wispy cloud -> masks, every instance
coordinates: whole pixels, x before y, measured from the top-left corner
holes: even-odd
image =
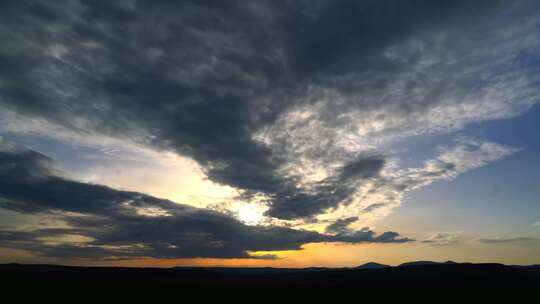
[[[461,233],[453,232],[440,232],[434,234],[428,238],[426,239],[421,241],[421,243],[426,244],[433,246],[448,246],[458,244],[460,240],[460,237]]]
[[[365,181],[352,196],[348,204],[339,206],[317,216],[320,221],[333,221],[337,219],[348,218],[355,215],[358,221],[357,227],[387,215],[395,208],[401,205],[405,196],[409,192],[442,180],[451,180],[463,173],[480,167],[508,156],[520,150],[494,143],[460,139],[454,146],[440,147],[439,155],[432,159],[426,160],[422,167],[397,170],[393,168],[382,170],[379,175]]]
[[[477,243],[478,242],[486,244],[495,244],[514,243],[522,243],[526,242],[537,241],[538,240],[534,238],[524,237],[520,237],[502,238],[496,237],[498,238],[489,238],[477,239]]]

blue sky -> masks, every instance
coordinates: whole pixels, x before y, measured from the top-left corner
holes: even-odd
[[[536,106],[525,114],[515,118],[475,124],[457,132],[440,137],[420,139],[410,150],[412,157],[424,154],[428,147],[442,144],[456,136],[470,136],[522,149],[509,157],[476,170],[468,172],[449,182],[439,182],[410,193],[406,203],[382,222],[386,225],[392,224],[403,227],[414,227],[429,231],[456,231],[466,234],[478,236],[496,235],[503,237],[518,235],[538,237],[540,230],[534,224],[538,219],[540,212],[540,189],[537,184],[540,179],[540,138],[537,133],[540,127],[540,108]]]

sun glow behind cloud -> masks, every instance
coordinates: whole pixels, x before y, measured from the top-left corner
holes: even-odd
[[[118,189],[141,192],[180,203],[202,208],[207,208],[232,215],[244,223],[254,225],[267,223],[269,219],[263,214],[268,209],[260,200],[254,199],[247,200],[240,196],[242,191],[229,186],[216,184],[207,178],[202,169],[194,160],[168,152],[159,152],[139,147],[136,153],[141,153],[131,163],[122,165],[110,165],[90,167],[85,171],[77,173],[76,178],[88,182],[106,185]],[[123,147],[112,152],[114,158],[123,159],[122,153]],[[160,214],[149,210],[147,214]]]
[[[201,168],[191,159],[168,152],[161,152],[139,147],[137,158],[130,162],[123,164],[114,163],[89,167],[84,171],[76,174],[79,179],[89,182],[102,184],[121,189],[143,192],[159,197],[199,207],[205,207],[209,205],[232,199],[239,194],[231,187],[214,183],[207,178]],[[112,159],[123,159],[122,151],[117,151],[112,155]]]

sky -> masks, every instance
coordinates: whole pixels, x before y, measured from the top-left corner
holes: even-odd
[[[324,0],[294,1],[20,1],[0,1],[0,263],[54,263],[70,265],[195,266],[349,267],[372,261],[393,265],[415,260],[540,264],[540,25],[540,2],[531,0],[513,1],[370,1]]]

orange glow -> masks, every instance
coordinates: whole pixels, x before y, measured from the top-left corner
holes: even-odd
[[[515,248],[501,248],[501,250],[509,250],[505,258],[501,258],[500,252],[493,251],[491,247],[466,244],[451,247],[439,246],[429,246],[417,244],[368,244],[352,245],[327,243],[305,245],[303,250],[289,251],[257,252],[251,254],[270,254],[277,255],[279,259],[229,259],[207,258],[177,259],[143,259],[108,261],[100,261],[81,263],[69,263],[78,265],[93,266],[155,267],[195,266],[206,267],[274,267],[291,268],[314,267],[353,267],[370,261],[393,265],[416,260],[429,260],[440,261],[453,260],[459,262],[497,262],[509,264],[533,264],[538,257],[524,247],[522,251]]]

